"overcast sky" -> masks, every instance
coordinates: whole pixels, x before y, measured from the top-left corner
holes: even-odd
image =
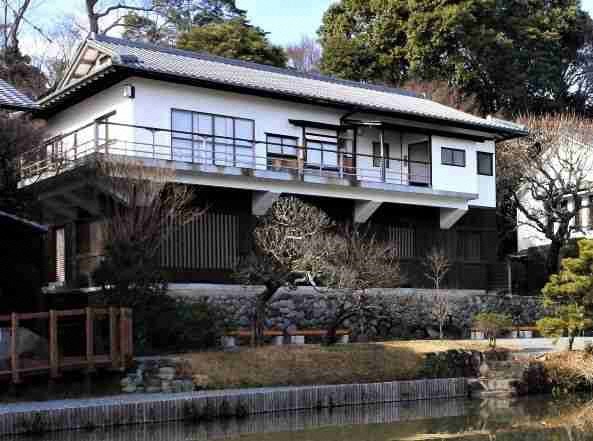
[[[237,0],[237,5],[241,8],[246,10],[251,22],[261,27],[269,33],[271,41],[284,46],[289,43],[298,41],[302,35],[314,36],[320,25],[322,16],[328,6],[337,0]],[[43,29],[49,29],[54,22],[58,20],[66,14],[76,14],[84,23],[84,0],[33,0],[34,7],[29,17],[33,23],[40,24]],[[30,28],[22,39],[24,52],[37,52],[45,50],[47,43]],[[593,0],[582,0],[583,7],[593,16]]]

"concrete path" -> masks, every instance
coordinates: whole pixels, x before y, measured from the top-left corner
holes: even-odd
[[[521,352],[530,355],[537,355],[552,352],[566,350],[568,349],[568,338],[562,338],[555,344],[553,339],[549,338],[505,338],[496,340],[500,346],[517,348]],[[587,344],[593,344],[593,337],[579,337],[575,339],[574,345],[574,349],[580,350],[584,349]]]

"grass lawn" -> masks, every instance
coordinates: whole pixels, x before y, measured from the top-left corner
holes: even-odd
[[[207,387],[213,389],[226,388],[320,384],[360,383],[415,379],[417,378],[427,352],[445,351],[449,349],[464,349],[487,350],[487,341],[423,341],[399,341],[371,344],[357,344],[339,345],[331,347],[310,344],[301,346],[266,346],[259,348],[246,347],[234,352],[211,351],[183,355],[189,361],[194,374],[207,377]]]

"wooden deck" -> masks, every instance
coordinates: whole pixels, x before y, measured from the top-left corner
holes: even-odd
[[[125,369],[133,359],[132,311],[128,308],[107,307],[109,308],[89,308],[70,310],[51,310],[47,312],[13,314],[0,316],[0,328],[8,328],[4,325],[7,321],[10,337],[8,366],[0,368],[0,379],[8,379],[14,383],[20,383],[24,375],[49,374],[51,378],[59,377],[62,371],[81,370],[91,372],[100,367],[109,367],[117,369]],[[47,353],[20,353],[18,334],[20,329],[34,329],[36,334],[47,336]],[[60,337],[60,322],[78,326],[84,329],[84,348],[76,355],[64,354],[64,348],[68,341],[81,336],[70,332],[67,337]],[[108,330],[104,339],[105,343],[103,348],[98,348],[96,341],[97,334],[96,327],[101,324]],[[23,326],[27,322],[30,326]]]

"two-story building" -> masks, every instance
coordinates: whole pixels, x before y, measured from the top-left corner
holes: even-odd
[[[199,197],[210,207],[205,215],[175,231],[162,247],[161,260],[172,282],[231,282],[232,270],[249,247],[253,216],[261,216],[280,195],[297,195],[317,204],[337,220],[371,224],[397,243],[409,286],[427,285],[420,262],[432,246],[443,246],[454,265],[447,282],[451,288],[487,289],[496,263],[496,232],[495,141],[526,134],[523,128],[501,120],[480,118],[399,90],[157,46],[101,36],[86,39],[57,91],[39,101],[39,115],[47,119],[50,142],[22,158],[23,186],[36,185],[44,207],[45,221],[52,225],[53,281],[62,282],[78,280],[101,254],[100,228],[103,202],[110,195],[81,172],[95,155],[134,158],[150,166],[175,166],[175,182],[200,187]]]

